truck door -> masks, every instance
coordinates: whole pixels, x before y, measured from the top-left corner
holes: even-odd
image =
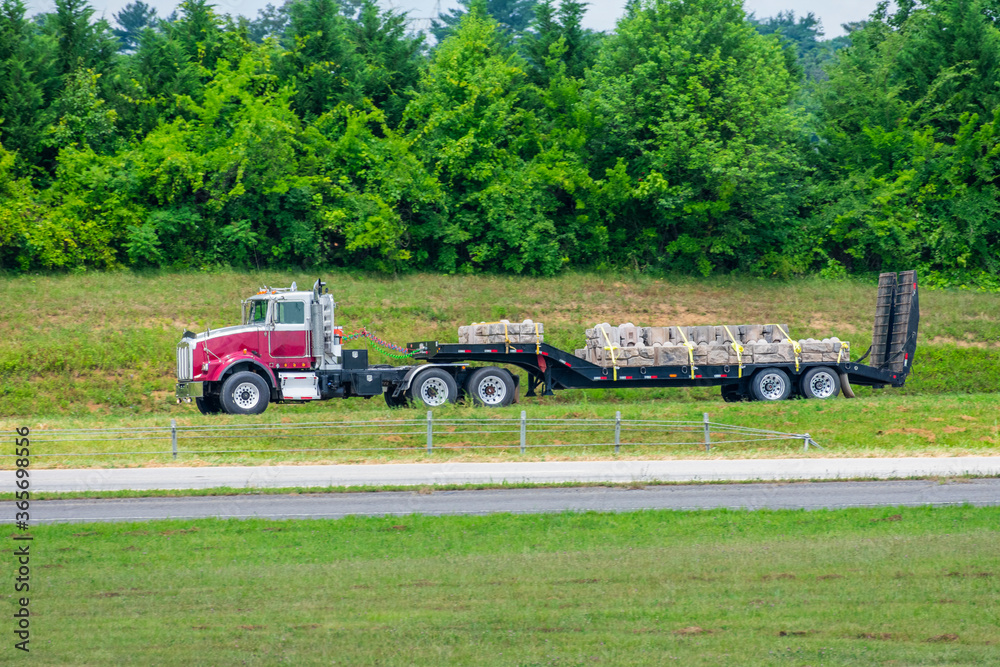
[[[305,301],[292,299],[288,300],[274,300],[268,335],[268,352],[279,368],[311,367],[308,334],[307,310]]]

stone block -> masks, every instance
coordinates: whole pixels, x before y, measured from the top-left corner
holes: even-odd
[[[618,329],[621,347],[635,347],[640,344],[639,337],[639,330],[634,324],[630,323],[619,324]]]
[[[680,366],[689,364],[688,350],[683,346],[661,346],[655,348],[655,365],[660,366]]]
[[[727,346],[716,345],[710,346],[705,363],[708,365],[725,365],[730,363],[730,353],[732,350]]]

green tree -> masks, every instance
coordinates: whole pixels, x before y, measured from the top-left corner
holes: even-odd
[[[156,9],[139,0],[129,3],[121,10],[112,16],[119,27],[112,30],[113,34],[119,39],[121,51],[132,52],[138,47],[140,35],[145,28],[151,27],[156,19]]]
[[[459,0],[460,7],[451,9],[446,13],[439,14],[437,18],[432,21],[430,31],[439,44],[455,31],[463,18],[470,13],[474,4],[478,1],[483,2],[485,13],[496,21],[506,35],[513,36],[524,32],[530,24],[534,16],[534,6],[538,0]]]
[[[414,154],[441,183],[445,194],[442,206],[417,218],[411,226],[416,263],[449,272],[485,270],[553,274],[571,260],[579,242],[574,225],[581,222],[577,216],[559,215],[566,208],[576,212],[573,175],[543,150],[535,116],[521,104],[527,87],[523,60],[507,46],[497,22],[488,17],[481,3],[474,3],[455,31],[436,50],[403,119]],[[568,216],[570,225],[559,226]]]
[[[883,2],[863,28],[852,34],[852,47],[843,51],[823,91],[823,141],[820,145],[824,178],[821,207],[813,234],[827,261],[855,270],[893,270],[918,266],[926,273],[946,281],[950,275],[998,274],[1000,270],[1000,198],[997,193],[998,115],[1000,92],[994,84],[1000,77],[1000,32],[994,19],[995,2],[976,0],[942,0],[927,3],[901,2],[894,13]]]
[[[802,189],[790,186],[805,177],[799,120],[788,104],[796,90],[776,38],[762,37],[747,23],[738,0],[646,0],[618,24],[617,34],[607,39],[587,82],[604,125],[591,136],[592,167],[605,172],[595,200],[609,227],[611,245],[619,261],[709,274],[716,269],[787,273],[803,268],[785,248],[795,236],[795,225],[803,199]]]

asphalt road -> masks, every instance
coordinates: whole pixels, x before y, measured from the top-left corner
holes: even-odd
[[[1000,476],[1000,457],[810,458],[792,459],[745,459],[567,461],[492,463],[437,463],[360,465],[245,466],[91,469],[39,469],[31,471],[31,490],[36,491],[96,491],[168,489],[200,489],[226,486],[236,488],[338,487],[347,486],[411,486],[472,483],[649,482],[762,481],[828,479],[893,479],[936,476]],[[0,471],[0,490],[15,490],[14,470]]]
[[[541,513],[567,511],[627,511],[647,509],[691,510],[716,508],[787,509],[944,505],[1000,505],[1000,479],[972,479],[942,483],[926,480],[855,482],[809,482],[774,484],[726,484],[655,486],[632,489],[591,487],[573,488],[537,488],[475,491],[393,492],[118,499],[32,501],[30,522],[35,523],[97,522],[123,522],[162,519],[230,518],[303,519],[338,518],[353,515],[373,516],[419,514],[429,515],[511,513]],[[12,501],[0,503],[0,523],[11,523],[16,510]]]

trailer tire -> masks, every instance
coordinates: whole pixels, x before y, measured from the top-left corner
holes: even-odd
[[[774,401],[787,399],[792,391],[792,384],[786,372],[779,368],[766,368],[759,371],[754,375],[751,387],[754,399],[762,401]]]
[[[458,395],[458,389],[456,381],[450,374],[437,368],[431,368],[420,373],[412,380],[408,394],[410,399],[418,405],[429,407],[439,407],[447,403],[456,403]]]
[[[229,414],[254,415],[264,413],[270,398],[270,392],[266,381],[255,373],[248,371],[242,371],[234,374],[224,381],[222,389],[221,400],[222,409]]]
[[[470,375],[466,385],[466,392],[473,404],[489,407],[507,407],[513,402],[515,387],[512,376],[508,371],[495,367],[485,367],[475,371]]]
[[[748,398],[741,393],[738,385],[721,385],[721,394],[724,402],[741,402],[744,398]]]
[[[222,410],[219,396],[206,396],[195,398],[195,402],[199,412],[203,415],[212,415],[219,414]]]
[[[841,384],[838,372],[828,367],[814,367],[806,371],[801,378],[800,388],[802,395],[808,398],[824,399],[835,398],[840,394]]]

